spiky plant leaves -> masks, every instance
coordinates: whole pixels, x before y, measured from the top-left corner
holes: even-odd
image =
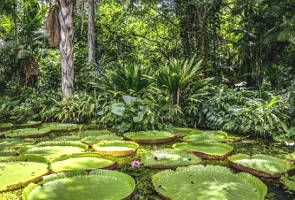
[[[233,153],[233,147],[229,145],[220,143],[199,142],[193,142],[191,143],[176,143],[172,146],[173,148],[183,150],[190,153],[193,153],[198,156],[202,158],[209,159],[223,159],[227,157]]]
[[[95,152],[105,155],[122,156],[126,156],[135,153],[139,146],[138,144],[134,142],[122,141],[107,141],[96,144],[95,144],[92,146]]]
[[[91,146],[94,144],[96,144],[103,141],[108,141],[121,140],[124,138],[111,134],[104,134],[100,135],[94,136],[89,136],[84,138],[81,140],[82,142]]]
[[[293,176],[289,176],[291,177],[286,176],[281,178],[281,182],[289,189],[295,191],[295,175]]]
[[[0,167],[1,171],[0,176],[0,191],[11,190],[20,188],[30,183],[35,182],[41,179],[43,175],[48,174],[48,169],[47,160],[41,157],[22,156],[20,157],[3,157],[1,158]]]
[[[57,132],[64,132],[78,130],[82,128],[82,125],[74,124],[65,124],[53,122],[54,123],[51,123],[43,124],[42,128],[48,128],[52,130],[50,131]]]
[[[118,200],[127,199],[133,192],[135,188],[135,182],[133,178],[126,174],[120,172],[107,170],[95,170],[88,174],[80,171],[69,173],[60,173],[55,175],[51,175],[47,177],[42,181],[40,185],[33,184],[26,187],[23,193],[22,200],[54,200],[58,199],[69,200],[77,199],[90,200]]]
[[[127,140],[134,141],[140,143],[163,143],[170,142],[176,139],[175,135],[169,132],[165,131],[141,131],[139,132],[133,132],[125,133],[124,136]]]
[[[231,156],[228,159],[231,166],[240,170],[242,170],[258,176],[269,177],[279,177],[283,174],[294,168],[294,166],[290,163],[284,160],[271,156],[266,155],[258,154],[251,156],[250,156],[243,154],[239,154]]]
[[[14,137],[24,138],[28,138],[41,137],[48,136],[50,134],[51,130],[47,128],[40,128],[42,129],[34,128],[27,128],[25,129],[19,129],[7,131],[3,132],[3,133],[5,137],[9,137],[16,138]]]
[[[104,158],[99,154],[95,153],[77,153],[75,154],[65,155],[52,160],[51,164],[51,168],[53,172],[60,172],[74,170],[85,170],[104,169],[114,169],[116,166],[116,162],[113,160],[108,159]]]
[[[194,199],[203,200],[235,200],[239,199],[248,200],[263,200],[267,192],[267,188],[258,178],[244,173],[238,174],[232,173],[228,168],[219,166],[206,166],[196,165],[194,166],[177,168],[177,171],[168,170],[157,173],[152,178],[153,184],[157,192],[168,199],[175,200],[190,200]]]
[[[201,162],[201,159],[196,156],[192,154],[190,154],[180,150],[170,149],[163,149],[159,150],[156,150],[146,154],[141,157],[141,161],[144,165],[145,166],[153,168],[174,168],[182,166],[194,165]]]
[[[88,147],[88,146],[79,142],[74,142],[60,141],[58,142],[54,141],[52,142],[43,142],[38,144],[33,147],[28,148],[24,148],[19,151],[22,155],[36,155],[44,157],[50,160],[51,160],[58,157],[62,155],[84,152]]]

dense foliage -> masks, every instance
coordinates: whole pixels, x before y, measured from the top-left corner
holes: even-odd
[[[96,47],[96,62],[90,63],[87,59],[88,48],[87,41],[87,4],[83,1],[76,1],[74,13],[74,64],[75,68],[74,93],[70,98],[64,98],[60,91],[60,56],[58,50],[51,46],[43,27],[50,8],[57,5],[54,1],[50,2],[33,0],[6,0],[0,6],[0,121],[18,123],[29,120],[56,121],[82,123],[94,123],[123,132],[166,128],[171,125],[196,127],[216,130],[222,129],[232,133],[263,137],[292,136],[288,130],[295,126],[294,118],[295,114],[295,79],[294,13],[295,3],[291,0],[280,1],[276,0],[267,1],[215,0],[209,1],[189,0],[181,1],[177,0],[129,1],[105,0],[94,3],[96,13],[94,24]]]

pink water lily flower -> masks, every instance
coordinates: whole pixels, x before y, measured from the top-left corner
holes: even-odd
[[[143,164],[139,161],[133,161],[131,164],[132,167],[138,167],[142,165]]]

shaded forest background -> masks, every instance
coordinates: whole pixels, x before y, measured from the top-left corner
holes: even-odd
[[[90,3],[86,1],[75,1],[73,25],[74,29],[74,93],[68,98],[63,98],[61,91],[61,61],[59,49],[52,46],[44,29],[44,25],[51,9],[59,4],[54,1],[20,0],[5,0],[0,7],[0,121],[17,123],[28,120],[57,121],[83,123],[97,123],[104,127],[109,127],[122,132],[135,130],[160,129],[166,126],[186,126],[211,129],[222,129],[233,133],[267,137],[294,137],[295,109],[294,101],[295,91],[295,2],[291,0],[166,0],[135,1],[103,0],[93,2],[95,12],[93,28],[94,28],[95,54],[89,59],[89,45],[88,40]]]

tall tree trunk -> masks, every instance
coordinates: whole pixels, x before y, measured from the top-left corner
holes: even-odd
[[[74,28],[73,23],[73,14],[74,10],[75,0],[59,0],[60,10],[59,14],[60,32],[60,42],[59,46],[61,58],[62,74],[62,91],[65,97],[68,97],[72,95],[73,89],[74,74],[73,51],[74,48],[73,45]]]
[[[88,0],[88,61],[92,63],[94,63],[96,59],[95,56],[95,34],[94,25],[95,13],[94,4],[94,0]]]

